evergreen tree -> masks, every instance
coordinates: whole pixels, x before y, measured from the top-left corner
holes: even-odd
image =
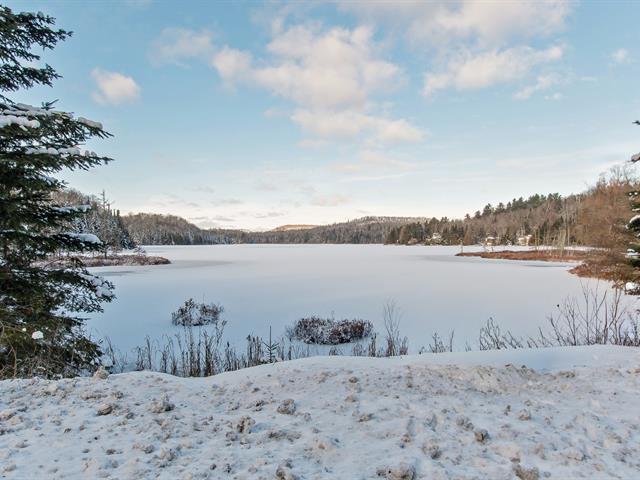
[[[59,76],[50,65],[36,66],[41,57],[32,51],[37,48],[48,50],[69,37],[71,32],[54,28],[55,20],[41,13],[14,13],[11,9],[0,6],[0,376],[55,375],[73,375],[94,366],[100,355],[99,346],[83,335],[81,313],[100,311],[102,301],[110,301],[113,297],[110,283],[88,273],[79,261],[68,267],[46,266],[46,258],[59,251],[84,252],[101,249],[101,243],[97,236],[64,231],[73,220],[87,209],[87,205],[61,206],[53,201],[52,194],[63,187],[64,183],[52,177],[63,170],[87,169],[106,163],[111,159],[79,149],[91,137],[104,138],[109,136],[98,123],[55,110],[52,103],[44,103],[40,108],[13,102],[7,95],[22,88],[51,84]]]
[[[627,254],[630,263],[636,273],[631,280],[634,280],[628,284],[627,292],[633,294],[640,295],[640,266],[640,243],[634,241],[629,247]],[[636,237],[640,237],[640,191],[636,190],[633,190],[628,193],[631,204],[631,209],[635,214],[630,220],[628,224],[628,228]],[[640,161],[640,153],[631,156],[631,162],[635,164]],[[640,120],[633,123],[640,125]]]

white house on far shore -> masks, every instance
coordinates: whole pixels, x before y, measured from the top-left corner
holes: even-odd
[[[532,238],[532,237],[531,233],[527,235],[523,235],[518,237],[517,240],[517,245],[520,246],[529,246]]]

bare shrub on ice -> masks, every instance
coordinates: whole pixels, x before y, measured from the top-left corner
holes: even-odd
[[[580,297],[568,297],[561,303],[557,305],[557,312],[548,317],[548,328],[538,328],[538,334],[524,339],[516,337],[509,331],[503,333],[498,325],[490,318],[480,332],[479,339],[479,350],[500,349],[534,348],[558,346],[576,346],[602,344],[608,344],[626,346],[640,346],[640,320],[638,311],[630,311],[624,303],[624,294],[621,289],[601,290],[598,283],[595,287],[583,282]]]
[[[289,337],[303,342],[309,344],[334,345],[349,343],[369,337],[373,331],[373,326],[370,321],[361,319],[348,319],[336,320],[332,318],[323,318],[315,316],[303,318],[298,320],[288,332]]]
[[[386,350],[382,356],[391,357],[389,356],[406,355],[408,352],[408,339],[406,336],[401,339],[399,326],[401,317],[401,313],[395,301],[389,301],[383,308],[383,316],[386,333]]]
[[[184,304],[171,314],[172,323],[175,325],[186,326],[201,326],[205,325],[216,324],[221,321],[220,316],[225,311],[221,305],[212,303],[208,304],[195,302],[191,297]],[[226,323],[223,319],[221,323]]]

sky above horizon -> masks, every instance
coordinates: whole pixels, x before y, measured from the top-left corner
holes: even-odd
[[[202,227],[267,229],[284,224],[325,224],[370,215],[460,217],[485,206],[536,193],[578,193],[613,166],[622,164],[640,149],[640,128],[631,124],[640,116],[637,79],[640,75],[639,34],[640,2],[515,1],[345,2],[217,2],[134,0],[116,2],[36,1],[3,2],[16,11],[41,11],[57,18],[57,26],[73,31],[75,35],[42,57],[63,76],[50,88],[40,87],[12,96],[19,101],[35,104],[58,98],[57,108],[99,121],[115,137],[91,143],[91,148],[116,160],[107,166],[63,176],[71,187],[94,195],[104,190],[120,211],[166,213],[182,216]]]

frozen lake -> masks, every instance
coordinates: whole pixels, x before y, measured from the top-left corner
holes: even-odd
[[[164,246],[146,248],[149,254],[171,259],[172,265],[140,267],[106,267],[91,269],[115,283],[117,300],[105,306],[105,313],[93,315],[88,324],[90,333],[97,337],[109,336],[116,347],[125,352],[142,343],[147,335],[155,339],[178,332],[179,328],[171,325],[170,314],[188,298],[223,304],[227,321],[226,336],[231,342],[239,342],[249,334],[267,337],[271,325],[275,337],[282,334],[285,328],[299,318],[312,315],[370,319],[380,333],[383,329],[382,308],[386,302],[393,300],[402,311],[401,334],[409,336],[412,353],[427,344],[434,331],[445,334],[454,328],[457,348],[462,349],[466,340],[475,348],[479,329],[490,316],[504,328],[520,335],[533,334],[566,296],[580,294],[582,280],[566,271],[572,264],[494,260],[454,256],[460,247],[402,247],[375,245],[225,245],[221,246]]]

